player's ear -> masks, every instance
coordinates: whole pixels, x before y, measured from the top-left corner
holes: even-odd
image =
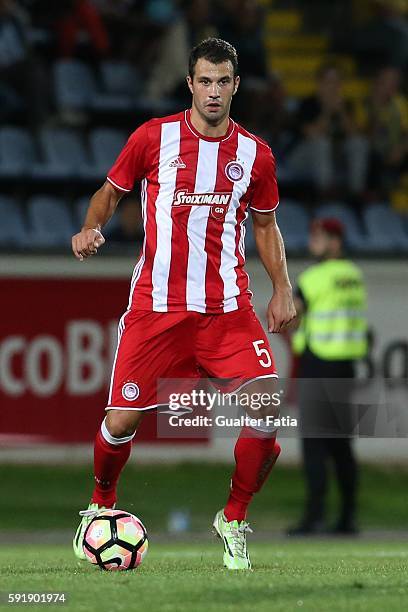
[[[186,78],[187,84],[190,91],[193,95],[193,87],[192,80],[190,75],[187,75]]]
[[[234,80],[234,88],[233,95],[235,95],[238,89],[240,82],[240,77],[238,76],[236,76]]]

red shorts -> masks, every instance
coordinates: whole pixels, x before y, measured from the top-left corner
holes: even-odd
[[[149,410],[165,403],[157,393],[158,379],[197,379],[205,376],[226,381],[223,391],[232,392],[255,379],[277,377],[274,360],[267,337],[252,307],[221,314],[205,314],[188,311],[162,313],[150,311],[128,311],[121,318],[118,331],[118,345],[113,366],[107,409]]]

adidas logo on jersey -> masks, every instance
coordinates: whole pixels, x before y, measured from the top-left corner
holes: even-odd
[[[173,204],[175,206],[190,206],[194,205],[215,206],[215,205],[227,207],[231,199],[231,193],[225,193],[221,192],[217,193],[190,193],[185,190],[180,190],[176,192]]]
[[[185,164],[180,156],[177,157],[177,158],[172,161],[169,165],[169,167],[178,168],[186,168],[186,164]]]

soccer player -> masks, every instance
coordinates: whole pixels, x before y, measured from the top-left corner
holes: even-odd
[[[274,158],[268,145],[229,118],[230,105],[239,85],[237,53],[230,43],[210,37],[191,50],[187,83],[192,95],[192,108],[174,115],[150,120],[139,127],[131,136],[108,175],[106,182],[92,197],[82,230],[72,238],[73,252],[80,261],[94,254],[105,241],[100,231],[112,215],[122,195],[132,190],[136,181],[141,181],[142,205],[145,235],[142,251],[132,277],[128,308],[119,322],[118,341],[105,417],[95,439],[94,462],[95,486],[88,509],[80,512],[82,519],[73,541],[75,555],[83,559],[82,542],[84,532],[91,519],[102,509],[115,507],[118,476],[130,456],[132,440],[145,412],[158,407],[157,379],[197,378],[200,371],[213,378],[234,380],[237,387],[260,392],[277,374],[267,337],[253,310],[244,263],[244,221],[251,210],[258,252],[273,284],[273,295],[268,306],[268,328],[271,333],[279,332],[295,315],[282,238],[275,219],[278,196]],[[251,567],[246,545],[247,508],[254,494],[261,488],[280,452],[275,429],[264,418],[257,430],[245,426],[237,440],[234,453],[236,465],[226,506],[216,514],[213,527],[224,543],[224,565],[231,569],[247,569]]]

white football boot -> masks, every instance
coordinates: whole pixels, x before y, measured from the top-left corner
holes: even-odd
[[[247,522],[234,520],[230,522],[227,521],[221,509],[215,516],[213,526],[215,534],[223,541],[224,547],[224,552],[223,559],[225,567],[232,570],[251,570],[251,564],[247,549],[246,540],[246,533],[252,531]]]
[[[82,518],[75,535],[73,541],[73,547],[74,553],[77,558],[81,560],[86,560],[86,556],[83,550],[83,540],[86,529],[94,517],[96,517],[99,513],[113,508],[107,508],[91,502],[86,510],[79,511],[79,514]]]

